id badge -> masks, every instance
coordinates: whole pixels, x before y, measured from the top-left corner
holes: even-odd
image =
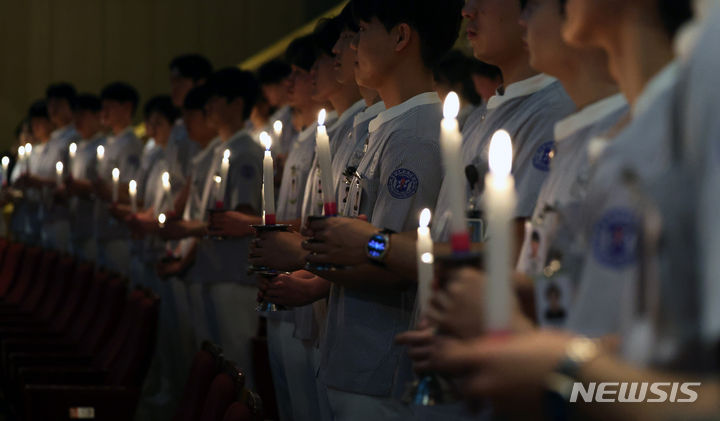
[[[560,329],[564,327],[568,319],[574,293],[574,284],[569,273],[562,270],[559,270],[551,274],[541,273],[534,278],[536,312],[538,324],[543,327]],[[547,272],[552,272],[550,265]]]
[[[358,217],[360,213],[360,208],[362,196],[362,191],[363,191],[361,183],[362,181],[359,175],[357,175],[352,179],[349,190],[346,211],[346,216],[354,218]]]

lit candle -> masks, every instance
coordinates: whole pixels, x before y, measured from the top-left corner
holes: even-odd
[[[417,242],[416,244],[417,258],[418,299],[421,318],[425,314],[431,293],[432,280],[434,276],[433,267],[433,242],[430,233],[429,225],[431,217],[431,211],[426,208],[421,213],[419,219],[419,227],[417,231]]]
[[[120,171],[118,168],[114,168],[112,171],[113,188],[112,193],[112,199],[113,203],[117,203],[118,202],[119,192],[119,185]]]
[[[271,150],[272,140],[269,134],[263,131],[260,135],[260,140],[262,144],[266,149],[263,162],[263,193],[264,205],[263,212],[265,219],[265,224],[275,225],[276,221],[276,217],[274,195],[274,172],[273,159],[271,155]]]
[[[68,170],[69,170],[71,177],[72,175],[74,164],[74,160],[76,156],[77,150],[77,144],[73,142],[69,146],[69,166]]]
[[[230,149],[225,149],[223,153],[223,157],[221,162],[220,173],[221,180],[222,182],[220,188],[220,195],[217,196],[218,200],[223,203],[218,209],[224,208],[224,196],[226,192],[226,185],[228,178],[229,168],[230,164],[229,161],[231,154]]]
[[[283,124],[281,120],[276,120],[273,124],[273,128],[276,140],[278,140],[279,141],[282,135],[283,128]]]
[[[319,114],[318,119],[318,124],[316,138],[317,154],[320,172],[320,176],[322,187],[324,208],[326,216],[337,216],[337,203],[333,195],[335,191],[332,174],[331,156],[330,151],[329,139],[325,125],[326,114],[326,110],[322,109]]]
[[[171,189],[170,176],[168,171],[162,173],[161,178],[163,190],[163,195],[162,206],[166,206],[166,211],[170,209],[171,203]]]
[[[102,172],[102,167],[105,154],[105,149],[103,145],[99,145],[97,148],[96,153],[97,161],[96,166],[97,164],[97,168],[96,168],[98,176],[101,176]]]
[[[486,327],[491,332],[504,332],[510,329],[512,292],[511,283],[511,254],[513,246],[512,223],[516,202],[513,177],[511,176],[512,160],[512,146],[510,136],[505,130],[499,130],[493,135],[489,150],[489,165],[490,171],[486,176],[485,181],[484,204],[488,222],[489,246],[485,248],[487,271],[487,285],[485,293]]]
[[[224,209],[224,198],[222,195],[222,183],[223,181],[222,177],[216,175],[214,178],[215,184],[215,209]]]
[[[158,216],[158,224],[160,228],[164,228],[166,221],[166,216],[164,213],[160,213]]]
[[[59,160],[56,164],[56,171],[57,177],[56,181],[57,183],[57,187],[61,187],[63,183],[63,163]]]
[[[130,180],[128,188],[129,197],[130,197],[132,213],[137,213],[137,182],[134,180]]]
[[[25,147],[21,145],[21,146],[18,147],[18,161],[17,165],[21,168],[25,167],[25,173],[27,170],[27,165],[25,161],[26,160],[25,155]]]
[[[8,184],[8,173],[9,161],[9,157],[5,156],[3,156],[1,161],[2,167],[2,185],[5,186]]]
[[[33,148],[31,143],[26,143],[25,145],[26,173],[27,174],[29,175],[31,173],[30,160]]]
[[[451,226],[451,244],[454,252],[468,252],[470,248],[470,240],[465,213],[465,208],[467,200],[465,194],[465,179],[462,172],[465,166],[462,164],[461,153],[462,136],[460,132],[457,117],[460,105],[459,99],[456,93],[451,92],[447,95],[444,105],[444,118],[441,123],[441,141],[443,161],[445,176],[445,183],[447,187],[451,216],[450,220]]]

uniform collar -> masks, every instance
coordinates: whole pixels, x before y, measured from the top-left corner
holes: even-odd
[[[381,112],[385,109],[385,104],[381,101],[372,105],[356,115],[354,118],[354,127],[359,125],[372,118],[374,118]]]
[[[556,81],[556,79],[545,74],[539,74],[524,80],[508,85],[502,95],[498,93],[489,99],[487,105],[488,110],[494,109],[513,99],[533,94],[545,88]]]
[[[436,92],[426,92],[415,96],[400,104],[390,108],[378,114],[378,116],[369,123],[369,132],[374,132],[380,128],[384,124],[408,112],[414,108],[424,105],[437,104],[442,103]]]
[[[662,93],[669,89],[676,80],[679,72],[680,64],[678,60],[673,60],[667,65],[650,80],[643,91],[637,99],[632,109],[633,118],[646,112]]]
[[[61,128],[59,128],[55,130],[51,133],[51,140],[54,139],[63,137],[65,134],[75,129],[73,124],[71,123]]]
[[[121,138],[126,136],[131,133],[133,133],[133,127],[131,126],[126,127],[126,128],[116,135],[113,135],[109,136],[109,140],[113,140]]]
[[[628,105],[623,95],[619,93],[605,98],[585,107],[581,110],[558,122],[555,126],[555,140],[560,141],[569,137],[575,133],[618,111]]]
[[[355,103],[349,108],[342,113],[337,120],[333,123],[331,127],[328,128],[329,131],[333,131],[341,126],[348,120],[358,114],[365,106],[365,101],[361,99]]]

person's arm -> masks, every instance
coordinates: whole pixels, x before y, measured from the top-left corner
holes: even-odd
[[[168,221],[165,226],[157,231],[158,236],[165,240],[178,240],[190,237],[201,237],[207,234],[207,225],[205,222],[197,220],[176,220],[174,221]]]
[[[291,273],[287,275],[283,274],[271,279],[269,279],[258,276],[259,299],[264,299],[272,303],[286,306],[297,307],[311,304],[328,296],[330,288],[330,282],[307,271],[302,270]]]

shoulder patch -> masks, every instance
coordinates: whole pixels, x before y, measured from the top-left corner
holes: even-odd
[[[552,159],[551,154],[554,148],[554,141],[550,141],[542,144],[536,151],[533,157],[533,166],[539,170],[548,172],[550,169],[550,164]]]
[[[248,164],[245,164],[241,166],[240,171],[241,176],[246,179],[252,179],[255,177],[255,173],[256,173],[255,169],[252,165]]]
[[[392,197],[399,199],[406,199],[412,197],[417,192],[419,185],[418,177],[411,171],[407,169],[401,168],[395,170],[390,176],[387,182],[387,188]]]
[[[637,257],[637,247],[639,239],[639,222],[637,217],[630,209],[622,208],[616,208],[606,212],[600,220],[594,227],[592,245],[595,258],[603,265],[616,269],[621,269],[635,262]]]

